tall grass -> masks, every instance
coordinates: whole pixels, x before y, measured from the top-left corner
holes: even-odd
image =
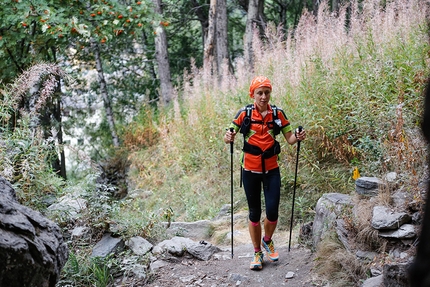
[[[40,117],[43,110],[55,94],[57,83],[57,77],[67,80],[67,76],[59,66],[54,64],[38,63],[22,73],[12,84],[3,87],[0,91],[0,174],[13,184],[19,200],[27,205],[37,209],[45,209],[44,200],[56,195],[61,189],[64,184],[63,180],[53,173],[50,163],[56,156],[62,147],[55,143],[57,131],[52,124],[49,137],[44,136],[45,131],[40,127]],[[19,107],[24,102],[28,102],[28,107]],[[35,86],[39,88],[39,92],[33,95]]]
[[[411,179],[416,185],[423,173],[425,146],[418,129],[421,115],[422,91],[429,71],[428,61],[429,44],[426,18],[427,8],[424,1],[411,1],[401,0],[387,1],[384,7],[374,0],[341,8],[338,13],[331,13],[323,2],[316,17],[309,13],[303,15],[298,26],[286,34],[282,34],[282,29],[269,25],[262,41],[257,34],[254,40],[255,71],[250,73],[240,58],[235,64],[235,75],[225,75],[221,84],[205,71],[193,67],[185,77],[176,97],[173,110],[161,114],[157,127],[160,137],[157,145],[133,153],[135,189],[153,190],[153,195],[144,199],[146,208],[158,210],[173,208],[173,220],[192,220],[214,217],[221,205],[230,202],[230,162],[229,148],[221,141],[225,130],[238,110],[252,100],[247,95],[250,80],[257,74],[267,75],[273,82],[272,102],[284,109],[293,126],[304,125],[309,138],[302,143],[299,168],[298,193],[304,207],[297,211],[302,222],[312,218],[312,209],[322,193],[329,192],[351,193],[355,188],[350,172],[357,166],[362,176],[382,176],[391,170]],[[286,226],[289,215],[295,163],[296,149],[284,143],[280,163],[283,181],[281,228]],[[237,209],[246,207],[243,192],[239,187],[239,170],[242,139],[238,137],[235,144],[234,160],[235,198]]]

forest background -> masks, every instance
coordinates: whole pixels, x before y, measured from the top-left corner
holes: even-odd
[[[0,72],[1,76],[0,131],[0,174],[14,184],[21,203],[39,210],[68,230],[79,222],[68,222],[65,215],[48,213],[47,206],[62,195],[71,194],[89,199],[88,211],[78,220],[93,227],[93,243],[115,222],[118,232],[126,237],[140,235],[155,242],[164,236],[161,221],[189,221],[214,218],[224,204],[230,204],[230,150],[221,138],[236,112],[250,101],[248,94],[249,81],[256,75],[264,74],[274,83],[272,102],[283,109],[294,127],[305,126],[308,136],[301,149],[295,212],[295,226],[313,219],[313,209],[319,197],[326,192],[351,193],[354,189],[353,171],[358,170],[362,176],[383,176],[389,172],[397,172],[399,182],[408,182],[408,188],[416,199],[422,200],[417,188],[425,177],[426,145],[421,135],[420,128],[424,90],[429,72],[428,1],[396,0],[333,1],[329,2],[289,0],[241,1],[141,1],[3,0],[0,7]],[[294,182],[296,149],[282,142],[282,192],[280,228],[288,230]],[[238,138],[234,152],[234,211],[246,210],[245,196],[239,186],[239,161],[242,142]],[[74,259],[87,260],[88,245],[70,246]],[[70,269],[66,269],[65,277],[70,276]]]

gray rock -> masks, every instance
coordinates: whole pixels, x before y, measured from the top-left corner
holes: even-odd
[[[248,277],[242,274],[232,273],[231,275],[230,273],[229,280],[234,282],[238,282],[237,281],[243,282],[249,279],[248,278]]]
[[[15,192],[10,184],[4,178],[0,176],[0,286],[17,287],[30,287],[35,286],[54,287],[59,279],[61,271],[68,258],[68,250],[58,225],[43,216],[38,212],[22,205],[17,202]]]
[[[322,194],[324,195],[318,200],[315,210],[316,214],[315,213],[314,221],[312,227],[312,232],[313,244],[316,248],[320,240],[324,238],[326,232],[332,229],[337,218],[342,216],[343,209],[348,206],[352,206],[351,198],[349,195],[337,193]]]
[[[77,226],[79,227],[75,227],[71,232],[71,235],[72,239],[81,238],[85,236],[91,230],[86,226]]]
[[[378,276],[369,278],[362,283],[361,287],[380,287],[383,282],[383,276],[381,275]]]
[[[196,258],[205,261],[210,259],[214,253],[221,251],[218,247],[215,246],[210,243],[204,243],[198,242],[200,243],[195,243],[191,245],[187,246],[187,251]]]
[[[414,212],[412,215],[412,223],[418,225],[422,224],[422,216],[421,212]]]
[[[379,254],[375,252],[366,251],[362,251],[360,250],[356,252],[356,257],[357,257],[362,260],[367,261],[373,261],[375,257]]]
[[[374,228],[378,230],[392,230],[397,229],[404,224],[411,220],[411,216],[404,212],[397,212],[389,208],[382,206],[374,206],[373,213],[371,225]]]
[[[386,181],[391,182],[395,182],[395,181],[397,178],[397,173],[395,172],[390,172],[386,174],[385,179]]]
[[[348,231],[345,225],[345,221],[343,219],[339,218],[340,219],[336,219],[335,224],[335,228],[338,238],[342,243],[347,250],[351,250],[348,238]]]
[[[194,243],[191,239],[182,237],[174,237],[174,238],[167,240],[165,240],[157,244],[152,250],[153,254],[158,254],[169,253],[175,256],[183,256],[186,250],[187,246]]]
[[[405,208],[408,202],[412,201],[413,197],[413,196],[410,192],[400,191],[396,191],[392,196],[393,204],[395,207],[404,208]]]
[[[80,212],[87,207],[87,202],[85,199],[79,198],[75,198],[70,195],[66,195],[59,199],[60,200],[56,203],[55,203],[48,207],[48,211],[52,213],[57,213],[61,214],[71,220],[77,219]]]
[[[174,236],[178,236],[185,237],[197,240],[209,239],[210,237],[209,232],[211,228],[211,221],[207,220],[201,220],[194,222],[171,222],[170,227],[166,230],[168,234]]]
[[[230,216],[231,212],[231,204],[224,204],[221,208],[218,214],[214,219],[215,220],[228,216]]]
[[[414,225],[409,224],[405,224],[400,227],[400,228],[396,230],[380,231],[379,232],[379,236],[382,237],[387,238],[406,239],[415,238],[417,234],[416,234]]]
[[[218,247],[215,246],[210,243],[202,241],[196,242],[188,238],[180,237],[174,237],[173,239],[167,240],[161,242],[153,248],[153,254],[161,254],[167,252],[175,256],[183,256],[186,251],[193,256],[198,259],[203,260],[209,260],[214,253],[221,251]]]
[[[17,200],[16,192],[15,191],[10,183],[6,179],[1,176],[0,177],[0,193],[8,199],[15,201]]]
[[[294,277],[295,273],[290,271],[286,274],[285,278],[288,279],[292,279]]]
[[[153,262],[150,265],[150,269],[152,272],[156,271],[161,268],[167,265],[168,263],[162,260],[157,260]]]
[[[133,267],[132,271],[135,277],[139,279],[140,280],[145,279],[147,276],[147,267],[144,265],[139,264],[135,264]]]
[[[106,233],[98,243],[94,246],[91,257],[100,257],[104,258],[110,254],[122,251],[124,247],[124,242],[121,238],[117,237],[113,237],[110,233]]]
[[[126,243],[126,247],[127,246],[132,250],[134,254],[139,255],[144,255],[150,251],[153,247],[153,245],[145,239],[141,237],[137,236],[138,237],[133,237],[129,239]]]
[[[361,177],[356,180],[355,185],[356,183],[356,192],[361,195],[370,196],[374,196],[378,194],[380,188],[385,188],[386,184],[380,179],[375,177]]]
[[[370,272],[372,276],[372,277],[376,277],[380,275],[382,275],[382,270],[381,270],[374,268],[370,268]]]

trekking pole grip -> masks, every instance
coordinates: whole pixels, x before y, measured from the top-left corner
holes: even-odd
[[[233,146],[234,142],[232,140],[230,143],[230,153],[233,154]],[[233,133],[234,131],[234,129],[232,128],[230,128],[230,132]]]
[[[303,128],[302,126],[298,126],[298,131],[299,133],[302,132]],[[298,140],[298,144],[299,143],[302,141]],[[297,139],[297,134],[296,137]]]

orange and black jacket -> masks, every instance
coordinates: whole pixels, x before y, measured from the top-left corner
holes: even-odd
[[[275,139],[276,134],[280,132],[284,134],[293,130],[283,110],[275,106],[268,105],[268,112],[263,119],[254,104],[243,108],[238,112],[230,126],[237,132],[244,133],[244,144],[242,160],[242,167],[246,170],[263,173],[278,167],[278,156],[280,149],[279,143]]]

